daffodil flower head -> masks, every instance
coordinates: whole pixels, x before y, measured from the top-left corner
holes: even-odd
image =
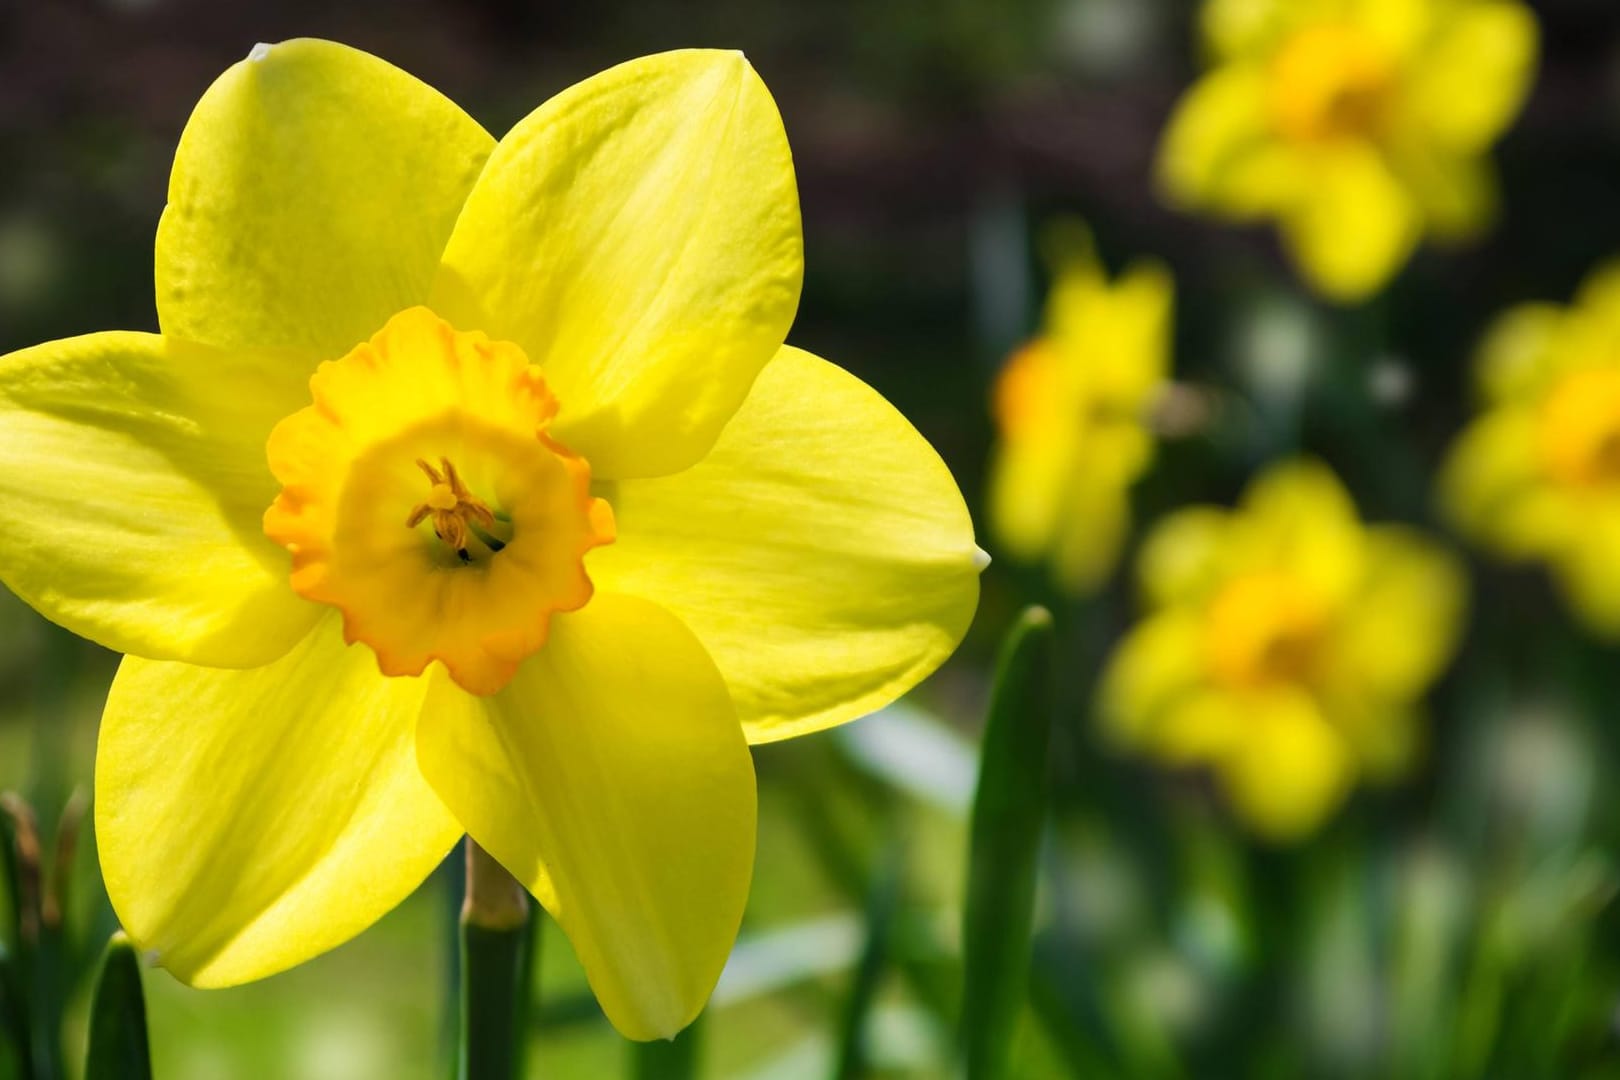
[[[1376,292],[1400,269],[1425,233],[1447,242],[1465,239],[1485,229],[1495,214],[1496,188],[1488,151],[1517,116],[1534,75],[1538,31],[1531,9],[1519,0],[1206,0],[1201,19],[1211,68],[1183,95],[1164,134],[1158,165],[1160,185],[1171,203],[1236,222],[1275,221],[1293,261],[1316,290],[1335,301],[1354,302]]]
[[[1147,613],[1119,645],[1107,666],[1100,691],[1100,710],[1109,734],[1123,746],[1155,755],[1170,765],[1211,770],[1236,812],[1261,836],[1288,841],[1313,831],[1341,803],[1358,778],[1386,779],[1398,776],[1412,761],[1420,740],[1418,700],[1449,660],[1459,633],[1465,591],[1463,574],[1455,558],[1422,534],[1401,526],[1366,526],[1334,474],[1317,462],[1299,459],[1274,466],[1253,481],[1235,510],[1200,505],[1177,511],[1154,526],[1138,563]]]
[[[1440,477],[1440,492],[1449,517],[1480,544],[1509,561],[1544,563],[1584,624],[1606,638],[1620,638],[1620,566],[1614,555],[1620,536],[1620,264],[1593,271],[1571,304],[1527,303],[1501,314],[1484,335],[1476,365],[1481,413],[1455,441]]]
[[[1018,560],[1049,562],[1056,581],[1069,592],[1087,593],[1101,585],[1112,572],[1130,523],[1129,490],[1152,461],[1154,442],[1150,413],[1169,379],[1173,284],[1167,271],[1156,263],[1140,261],[1111,281],[1087,236],[1063,250],[1059,271],[1049,293],[1042,331],[1010,357],[994,384],[991,403],[998,438],[992,456],[989,498],[992,528],[998,541]]]
[[[592,495],[590,465],[547,433],[559,407],[538,368],[514,345],[454,330],[424,307],[397,314],[377,335],[342,358],[322,364],[310,381],[313,403],[277,423],[268,440],[269,465],[283,489],[263,518],[266,536],[291,552],[291,587],[307,600],[333,606],[343,614],[345,640],[370,644],[384,675],[417,676],[437,660],[455,683],[473,694],[492,695],[508,684],[521,663],[544,644],[552,614],[580,610],[593,596],[584,561],[587,551],[613,541],[615,522],[608,502]]]
[[[748,890],[756,834],[750,745],[837,725],[887,704],[952,652],[973,614],[981,558],[960,492],[929,444],[873,390],[831,364],[783,344],[801,289],[802,247],[794,172],[781,120],[761,80],[740,53],[691,50],[633,60],[561,92],[496,141],[444,96],[375,57],[324,41],[257,47],[206,91],[181,137],[155,248],[159,334],[111,332],[52,342],[0,358],[0,579],[50,619],[126,655],[106,702],[96,760],[96,833],[108,893],[131,938],[194,986],[226,986],[281,971],[350,939],[408,895],[467,832],[535,896],[567,933],[610,1020],[631,1038],[672,1036],[702,1008],[734,939]]]

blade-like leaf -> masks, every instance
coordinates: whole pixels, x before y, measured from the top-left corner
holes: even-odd
[[[866,939],[845,1007],[837,1072],[838,1080],[855,1080],[867,1074],[865,1046],[867,1028],[881,977],[887,965],[891,929],[899,897],[902,861],[897,848],[884,863],[885,869],[877,875],[866,910]]]
[[[105,951],[92,1002],[85,1074],[87,1080],[150,1080],[151,1069],[145,1006],[137,953],[127,938],[120,932],[113,935]]]
[[[0,1078],[10,1080],[27,1076],[32,1070],[32,1043],[30,1022],[23,993],[22,978],[14,958],[0,941]]]
[[[1047,763],[1054,702],[1052,679],[1053,621],[1046,609],[1033,607],[1023,613],[1006,638],[1001,651],[985,731],[973,815],[963,933],[964,988],[960,1031],[968,1080],[990,1080],[1004,1073],[1014,1028],[1027,994],[1037,860],[1048,803]]]

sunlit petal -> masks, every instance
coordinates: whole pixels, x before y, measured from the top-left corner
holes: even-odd
[[[586,568],[602,590],[649,598],[674,613],[695,632],[725,677],[751,742],[768,741],[823,728],[876,711],[932,672],[959,643],[976,609],[980,565],[971,520],[950,472],[929,445],[891,405],[857,378],[814,356],[788,347],[768,366],[711,453],[697,466],[673,477],[621,483],[601,491],[615,509],[618,541],[589,555]]]
[[[1442,19],[1436,33],[1412,68],[1412,79],[1406,90],[1409,106],[1428,138],[1459,152],[1479,152],[1500,136],[1519,112],[1534,78],[1539,35],[1535,18],[1528,6],[1513,0],[1484,0],[1457,6]]]
[[[1345,609],[1333,640],[1333,653],[1324,664],[1332,679],[1351,693],[1368,694],[1394,702],[1415,699],[1438,675],[1454,651],[1462,625],[1466,585],[1463,569],[1454,555],[1417,531],[1391,525],[1369,529],[1364,564],[1366,569],[1353,601]]]
[[[1281,692],[1248,699],[1243,710],[1247,731],[1232,747],[1219,769],[1224,788],[1238,813],[1257,831],[1278,840],[1291,840],[1312,831],[1343,801],[1355,776],[1355,765],[1345,738],[1327,721],[1309,696],[1298,692]]]
[[[1411,196],[1372,146],[1348,142],[1314,151],[1308,183],[1282,221],[1285,243],[1307,277],[1328,297],[1343,302],[1360,301],[1380,289],[1406,260],[1418,240],[1422,220]]]
[[[1149,617],[1125,635],[1105,668],[1098,697],[1100,718],[1108,733],[1123,743],[1144,748],[1153,746],[1168,713],[1196,692],[1205,675],[1204,632],[1200,620],[1191,613],[1176,611]]]
[[[737,52],[686,50],[633,60],[576,85],[544,104],[502,139],[455,227],[431,305],[454,324],[517,342],[543,369],[562,406],[553,430],[560,440],[585,456],[601,478],[658,475],[676,472],[701,458],[783,341],[796,310],[802,275],[802,239],[792,159],[776,106],[752,66]]]
[[[419,753],[424,771],[476,840],[532,891],[567,933],[604,1010],[621,1033],[636,1039],[670,1038],[701,1010],[718,977],[737,932],[751,877],[756,811],[752,763],[722,679],[696,639],[675,618],[644,601],[599,594],[585,609],[555,619],[551,640],[498,696],[475,700],[442,680],[422,715]]]
[[[318,610],[293,594],[287,583],[288,558],[263,536],[259,519],[277,490],[265,460],[264,440],[275,420],[303,396],[304,375],[275,353],[217,351],[145,334],[111,332],[47,343],[0,359],[0,580],[47,617],[114,650],[155,658],[225,666],[261,665],[284,653],[313,625]]]
[[[424,301],[460,208],[495,142],[454,104],[425,84],[374,56],[332,42],[300,39],[259,47],[220,77],[200,100],[180,140],[156,244],[157,305],[164,333],[226,347],[294,347],[316,360],[335,358],[369,336],[397,311]]]
[[[416,769],[414,726],[426,689],[425,680],[383,678],[369,649],[344,646],[335,612],[275,664],[242,672],[125,658],[108,698],[97,751],[95,821],[101,864],[109,895],[122,925],[139,946],[182,980],[201,987],[227,986],[283,971],[350,939],[404,899],[441,860],[462,832]]]

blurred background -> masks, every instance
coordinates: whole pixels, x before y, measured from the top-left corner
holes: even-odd
[[[742,48],[776,96],[796,155],[808,268],[793,343],[838,362],[876,387],[929,438],[956,474],[992,556],[975,628],[949,665],[894,709],[841,730],[756,750],[762,816],[754,891],[737,951],[695,1038],[704,1076],[759,1079],[831,1076],[849,1056],[847,1027],[864,955],[871,988],[856,1073],[889,1077],[947,1076],[960,988],[957,955],[979,737],[997,643],[1025,603],[1046,603],[1057,617],[1062,682],[1050,760],[1051,814],[1042,850],[1030,997],[1014,1046],[1020,1076],[1619,1076],[1620,930],[1613,904],[1620,825],[1620,653],[1577,623],[1543,572],[1478,556],[1437,511],[1433,480],[1447,447],[1474,413],[1473,355],[1494,315],[1528,299],[1566,303],[1589,270],[1620,250],[1620,11],[1610,0],[1544,0],[1539,72],[1523,112],[1496,149],[1503,207],[1493,230],[1464,249],[1423,248],[1374,300],[1343,307],[1312,298],[1266,228],[1235,228],[1165,208],[1153,179],[1157,144],[1178,97],[1201,71],[1195,5],[1179,0],[633,0],[572,4],[411,0],[218,4],[204,0],[0,0],[0,351],[103,328],[156,329],[150,258],[173,148],[191,107],[212,80],[259,41],[324,36],[376,53],[438,87],[497,135],[555,91],[627,57],[691,44]],[[1427,694],[1421,755],[1400,782],[1362,789],[1306,838],[1279,844],[1251,835],[1201,770],[1172,770],[1113,748],[1098,734],[1093,692],[1107,655],[1140,612],[1130,561],[1155,520],[1189,502],[1230,505],[1261,466],[1303,451],[1336,471],[1368,521],[1414,523],[1444,538],[1468,561],[1472,612],[1455,660]],[[1171,371],[1199,404],[1190,422],[1170,426],[1130,496],[1133,522],[1118,571],[1084,597],[1064,592],[1045,568],[1005,557],[985,516],[993,379],[1010,352],[1038,332],[1053,268],[1041,254],[1052,221],[1084,219],[1111,269],[1152,256],[1176,281]],[[155,970],[146,977],[156,1074],[168,1080],[221,1077],[382,1078],[443,1075],[449,1058],[459,853],[417,895],[356,941],[292,972],[242,989],[198,993]],[[89,793],[97,715],[117,658],[68,637],[0,593],[0,783],[36,807],[47,844],[73,792]],[[529,1059],[534,1077],[620,1076],[629,1051],[601,1016],[560,933],[544,930]],[[88,837],[69,853],[65,1006],[70,1060],[80,1055],[90,960],[112,926]]]

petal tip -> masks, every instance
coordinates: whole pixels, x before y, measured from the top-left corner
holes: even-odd
[[[250,50],[245,59],[249,62],[259,62],[265,60],[270,54],[272,47],[271,43],[257,42]]]
[[[972,564],[975,571],[981,573],[991,565],[992,559],[990,555],[981,547],[975,545],[973,550],[972,559]]]

